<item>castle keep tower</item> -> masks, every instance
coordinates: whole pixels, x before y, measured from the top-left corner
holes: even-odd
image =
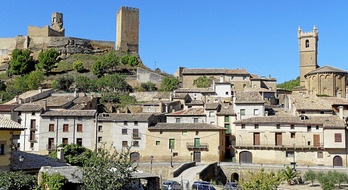
[[[123,5],[117,13],[117,23],[116,44],[116,50],[126,51],[130,53],[137,54],[138,54],[139,28],[139,9],[130,7],[123,7]]]
[[[52,29],[58,32],[63,32],[66,30],[63,27],[63,15],[62,13],[54,12],[53,14],[52,12],[51,28]]]
[[[317,29],[314,25],[313,30],[313,32],[302,32],[301,28],[299,26],[298,31],[299,46],[300,58],[300,84],[301,86],[305,86],[305,74],[309,73],[309,72],[318,68],[317,61],[317,51],[318,33]]]

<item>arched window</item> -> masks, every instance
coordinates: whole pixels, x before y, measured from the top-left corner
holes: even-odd
[[[307,38],[306,43],[306,48],[310,47],[309,46],[309,40]]]

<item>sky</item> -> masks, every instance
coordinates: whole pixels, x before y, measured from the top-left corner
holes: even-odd
[[[63,13],[65,36],[96,40],[111,41],[116,41],[116,14],[121,6],[125,6],[139,8],[140,15],[139,36],[139,54],[144,64],[152,69],[159,68],[163,71],[172,74],[180,67],[195,68],[226,68],[230,69],[245,68],[249,73],[267,77],[270,75],[276,78],[278,83],[294,79],[299,75],[299,52],[297,34],[297,30],[299,26],[305,31],[312,31],[314,24],[317,28],[319,33],[318,50],[318,66],[328,65],[348,71],[347,57],[348,27],[348,1],[294,0],[157,0],[64,0],[57,1],[45,0],[30,1],[26,0],[11,0],[1,2],[0,21],[0,37],[14,37],[18,35],[27,35],[27,25],[42,27],[51,23],[51,15],[54,11]]]

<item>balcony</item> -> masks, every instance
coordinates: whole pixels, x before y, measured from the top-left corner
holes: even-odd
[[[46,150],[53,151],[55,149],[55,145],[53,144],[51,145],[46,145]]]
[[[293,150],[294,148],[294,144],[292,143],[287,143],[283,142],[282,145],[275,145],[275,143],[273,142],[260,142],[259,145],[255,145],[254,142],[253,142],[247,141],[249,142],[236,142],[235,145],[233,145],[234,148],[245,149],[269,149],[288,150],[286,149]],[[324,145],[325,144],[321,143],[314,145],[313,144],[309,145],[301,143],[302,144],[295,144],[295,149],[301,150],[316,149],[324,149]]]
[[[201,143],[198,145],[194,143],[187,143],[187,148],[189,151],[202,150],[200,151],[204,150],[208,151],[209,147],[208,143]]]
[[[142,137],[133,135],[132,138],[133,139],[137,140],[142,139],[140,138]]]

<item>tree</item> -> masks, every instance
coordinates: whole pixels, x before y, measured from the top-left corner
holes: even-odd
[[[341,183],[347,181],[347,179],[348,179],[346,174],[345,173],[341,173],[334,170],[331,174],[336,184],[337,183],[340,187],[341,185]]]
[[[304,180],[307,181],[311,181],[313,187],[313,183],[316,178],[316,175],[314,171],[310,170],[306,172],[304,176]]]
[[[84,63],[80,60],[78,60],[74,62],[73,65],[73,69],[80,73],[84,71],[85,67],[84,69]]]
[[[119,63],[119,58],[114,51],[112,51],[104,58],[103,59],[104,66],[105,68],[103,69],[109,69],[113,68],[116,69],[116,68]]]
[[[277,189],[277,188],[283,180],[282,178],[281,171],[280,172],[279,170],[277,174],[272,171],[270,172],[265,172],[264,169],[261,169],[260,172],[250,172],[249,170],[250,176],[250,177],[248,181],[242,179],[240,183],[240,184],[237,185],[241,187],[244,189]]]
[[[173,77],[172,78],[166,77],[164,78],[163,79],[161,85],[160,90],[167,92],[172,91],[178,88],[179,87],[179,83],[180,83],[178,79]]]
[[[76,79],[76,87],[79,92],[88,92],[91,86],[91,80],[94,80],[89,78],[90,77],[82,76],[77,76]]]
[[[127,54],[123,56],[122,55],[121,62],[123,65],[127,65],[129,60],[129,55]]]
[[[43,73],[38,71],[33,71],[35,72],[31,72],[28,76],[28,86],[29,90],[33,90],[38,89],[40,85],[44,78],[44,77]]]
[[[282,170],[282,172],[281,173],[285,180],[287,181],[288,185],[291,185],[291,182],[294,181],[295,178],[298,177],[299,173],[297,172],[296,171],[294,168],[289,168],[291,167],[287,166],[286,169]]]
[[[18,49],[14,49],[12,52],[12,57],[10,67],[8,74],[11,76],[13,74],[17,75],[21,75],[26,74],[35,69],[35,63],[32,56],[30,56],[30,52],[29,50],[25,50],[23,51]]]
[[[156,88],[155,84],[149,81],[145,83],[141,83],[141,88],[145,91],[155,91],[156,89]]]
[[[91,150],[84,147],[82,147],[76,144],[72,143],[73,144],[68,144],[66,145],[62,144],[58,146],[64,148],[64,157],[67,163],[68,163],[75,166],[83,166],[84,162],[91,157],[92,153],[92,151]],[[53,151],[49,156],[53,158],[57,158],[57,152],[55,151]]]
[[[39,55],[38,59],[39,63],[36,65],[36,69],[41,71],[45,73],[47,76],[52,69],[58,67],[54,64],[57,62],[58,55],[59,57],[59,52],[52,48],[52,49],[45,50],[44,52],[40,52]]]
[[[209,77],[209,78],[204,75],[204,76],[199,77],[193,81],[193,85],[195,85],[199,88],[206,88],[211,86],[214,78],[213,77]]]
[[[37,185],[37,176],[33,175],[25,174],[22,172],[12,172],[0,171],[0,188],[2,189],[9,190],[13,190],[15,189],[20,190],[24,190],[35,189]]]
[[[335,188],[335,181],[334,176],[330,173],[332,172],[325,173],[319,172],[317,175],[317,179],[319,182],[321,186],[324,190],[330,190]]]
[[[39,189],[44,190],[46,190],[47,187],[52,190],[59,190],[64,189],[64,184],[65,186],[68,182],[68,179],[64,176],[59,173],[60,172],[51,175],[47,172],[46,172],[41,176],[42,180],[41,183],[39,185]]]
[[[105,149],[105,145],[101,148],[99,148],[97,153],[93,153],[91,157],[87,160],[82,168],[82,172],[83,176],[82,178],[83,184],[85,189],[125,189],[125,186],[130,183],[132,172],[136,171],[136,167],[133,166],[133,162],[130,158],[130,148],[126,148],[119,152],[112,145],[109,150]]]
[[[74,81],[74,78],[70,75],[65,75],[58,77],[55,81],[53,86],[58,89],[66,91],[69,91],[70,86],[71,86]]]
[[[294,80],[286,81],[283,83],[277,85],[277,88],[283,88],[281,89],[291,90],[295,87],[300,86],[300,77],[298,77]]]
[[[102,61],[100,60],[99,60],[95,62],[93,66],[93,71],[92,69],[93,74],[99,78],[103,76],[105,72],[104,69],[104,65]]]

